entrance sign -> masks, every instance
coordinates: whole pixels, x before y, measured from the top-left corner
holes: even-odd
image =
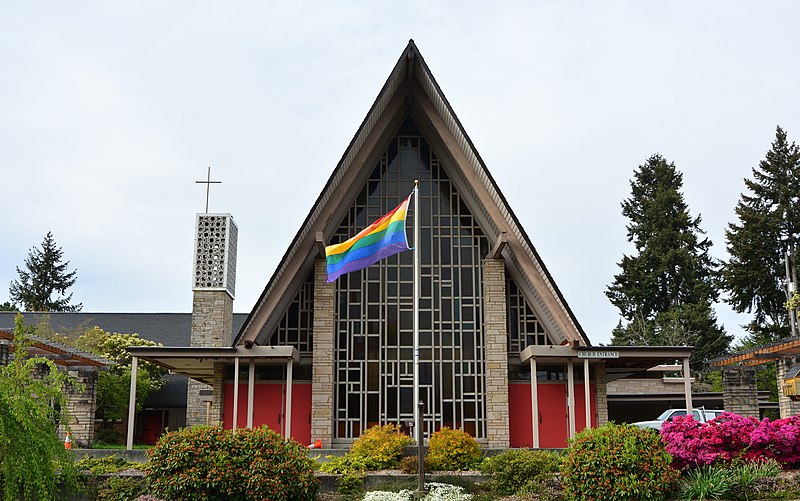
[[[615,358],[619,358],[619,351],[578,351],[578,359],[600,359]]]

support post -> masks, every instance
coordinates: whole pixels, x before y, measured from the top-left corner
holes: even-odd
[[[531,378],[531,399],[533,439],[533,448],[540,448],[539,425],[538,394],[537,361],[535,357],[530,358]]]
[[[235,435],[238,424],[238,413],[239,391],[239,378],[240,362],[239,357],[234,357],[234,375],[233,398],[233,408],[232,415],[233,419],[232,430],[233,434]]]
[[[590,391],[589,360],[584,358],[584,389],[585,411],[585,428],[591,428],[591,395]]]
[[[248,404],[247,427],[248,429],[252,429],[253,425],[253,417],[254,395],[255,373],[255,359],[250,359],[249,362],[248,387]]]
[[[287,441],[291,439],[292,406],[292,396],[293,374],[293,359],[289,359],[287,366],[287,380],[285,421],[285,430],[284,439]]]
[[[127,450],[132,450],[133,448],[134,422],[135,416],[137,379],[138,369],[138,357],[134,356],[132,357],[131,376],[131,380],[128,415],[127,434]]]
[[[569,431],[569,437],[574,439],[576,432],[575,405],[574,371],[573,363],[571,359],[568,359],[567,364],[567,376],[568,394],[567,399]]]
[[[687,416],[691,416],[693,407],[692,400],[691,385],[691,381],[689,365],[689,357],[683,359],[684,386],[685,392],[685,403],[687,411]]]

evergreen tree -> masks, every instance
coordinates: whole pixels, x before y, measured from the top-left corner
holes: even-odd
[[[0,311],[11,312],[19,311],[15,305],[8,301],[5,302],[1,304],[0,305]]]
[[[765,158],[752,170],[753,178],[744,180],[748,193],[742,194],[736,208],[737,222],[730,224],[726,232],[727,248],[731,259],[724,265],[722,275],[724,287],[729,293],[728,301],[736,311],[753,313],[754,317],[748,328],[755,344],[776,340],[790,334],[789,312],[785,305],[789,295],[785,287],[786,270],[785,255],[788,250],[793,257],[789,262],[796,278],[798,274],[798,249],[800,242],[800,150],[795,143],[789,143],[785,132],[778,126],[775,139]]]
[[[66,297],[52,298],[57,293],[63,297],[66,292],[76,281],[76,270],[67,273],[68,262],[61,263],[63,252],[56,244],[50,231],[42,242],[42,249],[32,248],[25,262],[26,271],[16,267],[20,280],[11,281],[9,291],[11,300],[19,304],[27,311],[53,311],[58,312],[81,311],[82,304],[71,305],[72,292]]]
[[[628,241],[635,243],[636,255],[624,255],[619,265],[621,270],[607,290],[606,295],[619,310],[623,319],[613,331],[612,343],[619,345],[689,345],[697,347],[691,361],[694,369],[701,369],[704,360],[718,356],[727,351],[731,339],[717,323],[712,305],[719,297],[714,285],[717,266],[708,253],[712,244],[700,227],[701,217],[692,218],[682,195],[682,174],[657,153],[637,168],[631,183],[631,197],[622,202],[622,212],[631,222],[627,225]]]

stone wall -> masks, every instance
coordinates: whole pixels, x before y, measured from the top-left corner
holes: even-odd
[[[71,435],[72,447],[77,448],[90,448],[94,439],[97,381],[98,373],[95,369],[86,371],[71,371],[67,374],[77,383],[84,386],[82,390],[69,386],[65,387],[65,395],[67,399],[67,410],[70,416],[69,428]],[[66,436],[66,428],[62,425],[59,430],[59,436],[63,438]]]
[[[213,347],[230,346],[232,339],[232,319],[233,299],[227,291],[211,290],[195,290],[193,297],[192,326],[191,346],[198,347]],[[212,409],[208,420],[209,424],[217,424],[222,419],[222,376],[215,378],[219,384],[216,390],[212,387],[189,379],[187,394],[187,406],[186,425],[189,426],[207,423],[207,399],[212,398]]]
[[[325,260],[319,259],[315,261],[313,326],[312,330],[314,347],[313,352],[312,387],[311,434],[311,441],[321,440],[324,448],[330,448],[333,437],[334,397],[334,338],[335,316],[335,284],[326,282],[327,273]]]
[[[657,379],[625,378],[608,383],[608,393],[613,395],[622,394],[644,394],[684,392],[684,382],[682,378],[670,378],[666,380],[662,378]]]
[[[754,367],[741,366],[735,367],[725,367],[723,370],[723,394],[724,408],[726,411],[735,413],[744,416],[751,416],[759,419],[759,410],[757,397],[756,374]]]
[[[594,366],[596,390],[596,407],[597,425],[601,426],[608,423],[608,400],[607,396],[608,386],[606,382],[606,369],[604,363],[599,363]]]
[[[777,376],[779,392],[779,405],[781,418],[797,415],[800,415],[800,402],[791,400],[791,399],[783,394],[783,387],[784,379],[789,369],[798,363],[800,363],[800,357],[783,357],[775,362],[777,365]]]
[[[485,364],[487,446],[491,448],[509,448],[509,419],[507,333],[506,308],[505,265],[503,259],[484,259],[483,264],[483,296]]]

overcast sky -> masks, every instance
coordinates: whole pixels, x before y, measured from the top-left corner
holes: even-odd
[[[205,189],[194,181],[205,178],[207,166],[223,184],[212,186],[210,212],[230,212],[240,227],[235,312],[249,312],[409,40],[413,37],[433,74],[592,342],[607,342],[619,316],[604,294],[624,253],[631,252],[619,203],[630,194],[629,181],[635,168],[657,151],[684,173],[684,195],[693,215],[701,214],[716,258],[726,258],[724,232],[752,168],[764,157],[780,124],[793,141],[800,141],[799,2],[531,2],[204,2],[13,2],[0,3],[0,176],[5,214],[0,230],[0,304],[8,299],[8,286],[29,252],[50,230],[78,275],[73,298],[88,312],[190,312],[194,214],[204,210]],[[748,317],[719,304],[718,317],[729,332],[739,336]]]

